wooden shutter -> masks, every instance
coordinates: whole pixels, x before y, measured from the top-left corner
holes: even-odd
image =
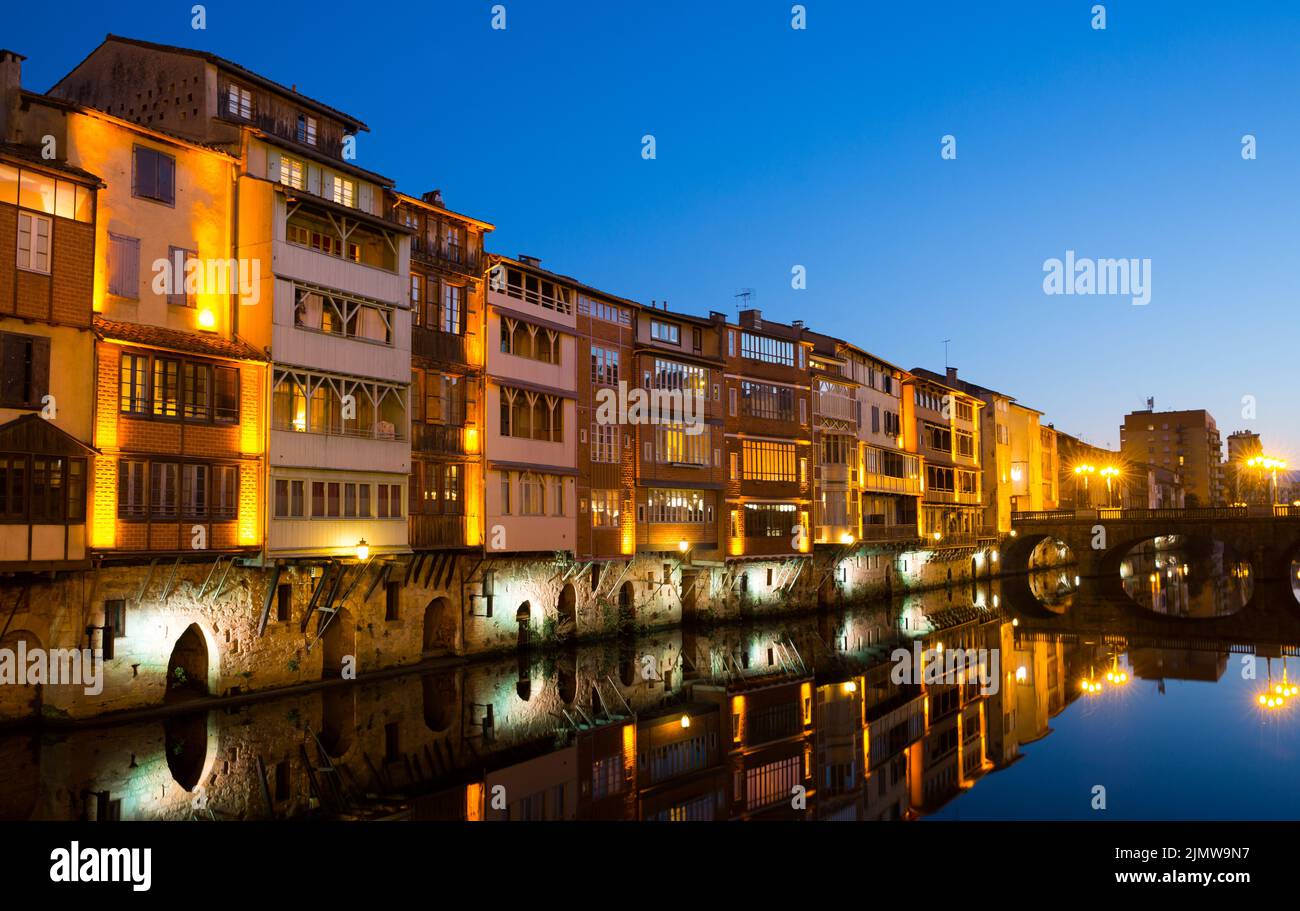
[[[49,391],[50,348],[51,340],[45,337],[36,337],[31,340],[32,344],[32,396],[31,403],[32,407],[41,407],[43,398]]]

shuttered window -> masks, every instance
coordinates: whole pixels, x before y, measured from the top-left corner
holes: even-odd
[[[139,300],[139,239],[115,234],[110,232],[109,237],[108,264],[108,290],[110,294],[134,300]]]
[[[133,158],[133,196],[149,199],[174,206],[175,196],[175,159],[157,150],[141,146],[135,146]]]
[[[49,377],[50,338],[12,333],[0,333],[0,364],[4,368],[0,376],[0,405],[18,408],[41,408],[44,396],[48,393]]]

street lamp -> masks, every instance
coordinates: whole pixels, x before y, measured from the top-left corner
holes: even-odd
[[[1075,482],[1075,494],[1076,504],[1078,501],[1078,481],[1081,476],[1084,483],[1084,488],[1085,498],[1089,501],[1085,504],[1085,508],[1091,507],[1089,491],[1089,476],[1096,473],[1096,467],[1087,463],[1082,463],[1074,466]]]
[[[1120,469],[1112,465],[1108,465],[1100,470],[1100,474],[1105,478],[1107,490],[1107,506],[1112,507],[1112,479],[1118,479],[1121,474]]]
[[[1245,465],[1270,474],[1270,504],[1275,504],[1277,500],[1277,471],[1286,469],[1288,464],[1285,460],[1259,455],[1246,460]]]

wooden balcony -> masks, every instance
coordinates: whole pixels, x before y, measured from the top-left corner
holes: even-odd
[[[431,424],[423,422],[412,422],[412,451],[417,454],[446,455],[458,456],[466,454],[464,427],[457,425]]]
[[[468,366],[466,341],[464,336],[416,326],[411,328],[411,351],[413,356],[443,363]]]
[[[466,521],[464,516],[454,515],[438,515],[410,514],[409,519],[409,545],[413,550],[448,547],[460,547],[466,545]]]
[[[477,251],[462,247],[454,247],[434,242],[423,236],[414,236],[411,245],[411,256],[418,261],[466,276],[481,277],[481,260]]]

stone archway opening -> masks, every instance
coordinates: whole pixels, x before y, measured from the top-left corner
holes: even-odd
[[[164,723],[164,740],[167,763],[174,780],[188,792],[193,792],[201,779],[208,758],[208,721],[206,712],[197,712],[167,719]]]
[[[619,590],[617,602],[618,618],[618,627],[620,632],[626,634],[634,633],[636,624],[635,589],[633,582],[629,580],[623,583]]]
[[[0,686],[0,720],[20,719],[39,715],[42,701],[41,685],[28,683],[19,684],[14,683]],[[6,656],[12,655],[15,663],[19,660],[20,647],[30,654],[43,648],[41,641],[34,632],[24,629],[11,631],[0,640],[0,650],[6,650]]]
[[[327,754],[334,758],[340,757],[348,751],[353,743],[357,727],[356,710],[356,689],[351,687],[331,687],[325,689],[322,693],[320,742]]]
[[[440,596],[431,600],[424,610],[423,621],[422,648],[426,655],[455,652],[456,614],[448,598]]]
[[[206,639],[202,631],[196,623],[191,623],[177,640],[173,647],[167,668],[165,702],[177,702],[197,698],[208,694],[209,652]]]
[[[532,614],[530,602],[526,600],[521,604],[516,613],[515,618],[517,626],[517,647],[525,648],[532,644]]]
[[[556,638],[561,640],[573,637],[577,632],[576,597],[576,589],[572,583],[568,583],[562,588],[557,604],[557,615]]]
[[[426,726],[435,733],[442,733],[451,728],[455,718],[458,703],[456,679],[453,673],[430,674],[422,678],[423,715]]]
[[[322,679],[335,679],[341,676],[345,659],[355,660],[355,623],[349,611],[340,607],[329,621],[320,640],[322,651]]]

